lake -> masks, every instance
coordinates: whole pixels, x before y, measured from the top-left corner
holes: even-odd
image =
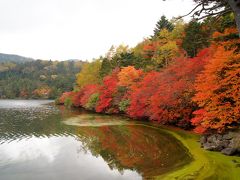
[[[124,117],[102,115],[90,113],[82,110],[67,109],[62,106],[57,106],[53,105],[52,101],[44,100],[0,100],[0,180],[38,180],[42,179],[61,180],[69,179],[67,180],[91,179],[95,180],[118,179],[140,179],[165,178],[169,179],[179,177],[189,177],[189,173],[186,169],[196,173],[200,169],[204,173],[204,167],[210,166],[206,169],[209,177],[218,177],[213,168],[218,168],[229,162],[229,169],[238,176],[238,169],[229,157],[222,156],[213,152],[205,152],[195,145],[191,147],[196,142],[196,138],[183,132],[178,133],[160,128],[148,123],[144,123],[130,120]],[[200,162],[196,168],[197,159],[204,163],[203,169]],[[219,162],[212,162],[215,157],[223,160]],[[190,173],[191,177],[197,177],[199,174]],[[233,157],[236,162],[240,161],[237,157]],[[199,151],[197,153],[189,151],[191,150]]]

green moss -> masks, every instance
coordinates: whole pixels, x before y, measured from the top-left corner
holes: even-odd
[[[218,152],[214,152],[203,150],[205,149],[200,148],[199,137],[198,135],[192,134],[188,132],[180,131],[175,131],[164,129],[171,134],[184,144],[184,146],[188,148],[189,152],[193,157],[194,160],[189,164],[179,169],[160,176],[156,177],[156,179],[161,179],[161,180],[165,179],[169,180],[170,179],[198,180],[207,179],[211,180],[220,179],[225,179],[238,180],[240,176],[240,168],[238,165],[240,161],[240,157],[232,156],[226,156]]]

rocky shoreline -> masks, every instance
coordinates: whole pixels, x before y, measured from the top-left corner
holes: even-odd
[[[240,156],[240,130],[238,131],[232,131],[225,134],[218,134],[206,135],[202,136],[200,140],[201,146],[203,148],[206,150],[214,151],[218,151],[226,155],[236,155]]]

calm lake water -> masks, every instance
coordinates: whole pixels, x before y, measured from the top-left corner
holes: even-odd
[[[3,180],[53,180],[74,180],[85,179],[90,180],[125,179],[132,180],[149,178],[160,175],[181,167],[189,163],[191,159],[187,150],[178,140],[171,135],[159,129],[150,127],[121,117],[100,115],[87,113],[79,110],[68,110],[63,107],[59,107],[49,104],[52,101],[38,100],[0,100],[0,179]]]

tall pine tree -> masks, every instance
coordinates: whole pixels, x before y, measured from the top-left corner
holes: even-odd
[[[167,20],[166,18],[163,14],[163,17],[162,15],[160,19],[156,24],[156,28],[154,29],[154,33],[153,38],[156,38],[161,30],[166,29],[169,31],[172,31],[174,29],[174,25],[169,21],[168,22],[168,18]]]
[[[183,48],[187,53],[189,57],[195,57],[199,51],[200,50],[208,46],[209,44],[209,40],[210,36],[209,32],[205,31],[201,23],[196,21],[191,21],[188,25],[185,30],[185,37],[183,38],[183,42],[182,46]]]

